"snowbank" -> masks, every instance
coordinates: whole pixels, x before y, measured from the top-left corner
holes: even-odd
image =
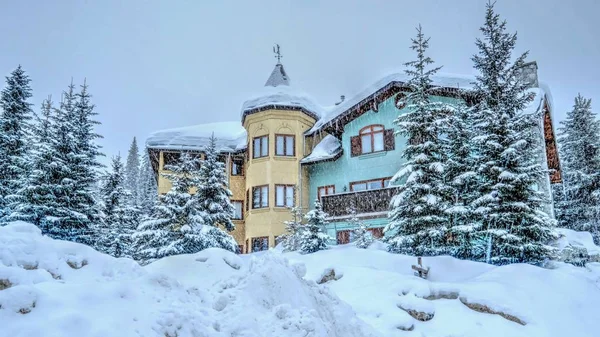
[[[372,329],[356,318],[351,308],[326,288],[302,279],[303,269],[289,264],[280,254],[269,253],[243,260],[234,254],[218,249],[209,249],[196,254],[169,257],[143,267],[128,259],[116,259],[79,244],[54,240],[42,236],[35,226],[24,223],[14,223],[0,229],[0,279],[7,280],[8,287],[0,292],[0,336],[212,336],[376,336]]]

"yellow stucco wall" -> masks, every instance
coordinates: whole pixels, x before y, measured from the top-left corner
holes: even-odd
[[[255,237],[269,237],[269,247],[273,246],[275,242],[275,237],[285,233],[284,221],[291,219],[290,211],[283,207],[275,207],[275,184],[303,186],[301,189],[296,188],[296,203],[301,200],[303,208],[307,206],[308,192],[308,175],[305,169],[300,170],[299,161],[303,158],[304,148],[303,142],[304,138],[303,133],[313,125],[316,120],[299,111],[266,110],[246,116],[244,126],[248,132],[249,154],[249,160],[247,164],[246,188],[249,192],[251,199],[252,187],[264,185],[269,185],[269,208],[252,209],[252,200],[250,200],[250,208],[246,218],[246,242],[251,244],[251,239]],[[275,134],[293,134],[295,138],[295,157],[285,157],[275,156]],[[269,156],[256,159],[252,158],[253,137],[269,135]],[[302,190],[302,196],[298,195]]]

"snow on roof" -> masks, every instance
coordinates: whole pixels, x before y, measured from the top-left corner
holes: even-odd
[[[323,108],[318,105],[314,101],[309,95],[302,91],[289,86],[283,86],[273,87],[269,86],[261,89],[251,98],[242,104],[241,117],[244,118],[244,114],[250,110],[258,109],[273,106],[283,106],[296,108],[305,110],[316,115],[317,117],[321,115]]]
[[[305,134],[311,134],[317,131],[326,124],[341,115],[346,111],[354,106],[370,95],[376,92],[380,89],[393,82],[399,82],[404,83],[408,81],[409,77],[403,72],[395,72],[380,79],[364,89],[358,94],[336,106],[334,106],[328,109],[323,109],[322,118]],[[441,74],[432,76],[433,84],[434,86],[441,87],[467,89],[472,89],[474,80],[475,80],[473,76],[469,76],[453,74]]]
[[[327,135],[316,145],[311,154],[301,160],[301,164],[305,164],[334,158],[342,152],[342,144],[338,139],[331,135]]]
[[[212,134],[217,138],[217,148],[219,152],[233,152],[246,148],[246,131],[239,121],[234,122],[228,122],[210,123],[178,128],[163,130],[152,133],[148,138],[146,142],[146,147],[167,150],[187,150],[204,151]]]
[[[276,87],[282,85],[288,86],[290,85],[289,78],[282,64],[278,63],[273,70],[265,85],[266,86]]]

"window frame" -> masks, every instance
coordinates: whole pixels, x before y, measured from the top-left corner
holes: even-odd
[[[323,196],[331,195],[335,194],[335,185],[325,185],[323,186],[319,186],[317,189],[317,197],[320,201]],[[331,194],[327,193],[327,191],[329,188],[333,188],[333,192]],[[324,194],[320,193],[323,189],[326,193]]]
[[[269,236],[262,236],[258,237],[252,237],[250,240],[250,244],[251,252],[265,251],[269,250]],[[256,250],[254,249],[255,245],[254,244],[255,240],[265,240],[266,238],[266,249]]]
[[[295,135],[293,134],[275,134],[275,156],[284,157],[294,157],[296,156],[295,141]],[[288,137],[292,137],[292,154],[287,154],[287,145]],[[283,139],[283,154],[279,154],[278,151],[278,138],[279,138],[282,137]]]
[[[252,209],[262,209],[269,208],[269,193],[270,193],[268,184],[264,185],[261,185],[253,186],[251,191],[252,195]],[[255,190],[257,189],[261,189],[261,193],[259,193],[259,207],[255,207],[254,199],[255,197]],[[262,188],[266,188],[267,190],[266,200],[266,204],[264,207],[262,202],[263,201],[262,196]]]
[[[382,177],[384,178],[368,179],[369,180],[354,181],[349,183],[351,192],[360,192],[364,191],[377,190],[381,189],[388,188],[392,177]],[[370,182],[371,183],[373,182],[381,182],[382,186],[381,188],[375,189],[369,189],[368,187]],[[359,184],[363,184],[367,185],[365,190],[355,191],[354,189],[354,185],[358,185]],[[386,179],[388,181],[388,185],[386,187],[385,184]]]
[[[293,207],[296,203],[296,186],[292,184],[275,184],[275,207],[279,207],[284,208]],[[284,193],[283,198],[284,204],[280,206],[277,202],[278,198],[277,199],[278,195],[277,188],[279,187],[283,187],[283,193]],[[292,188],[292,206],[290,206],[286,205],[287,195],[287,190],[288,186]]]
[[[381,152],[385,152],[385,129],[384,125],[380,124],[372,124],[361,128],[358,134],[360,138],[361,150],[361,155]],[[364,151],[363,136],[370,136],[370,141],[371,151],[367,152]],[[382,149],[375,151],[375,137],[381,135],[381,139]],[[374,128],[381,128],[381,130],[374,130]]]
[[[231,176],[244,176],[244,171],[245,161],[243,158],[239,157],[233,157],[232,155],[231,160],[230,168]],[[242,163],[241,167],[240,174],[236,174],[232,173],[235,171],[233,169],[235,160],[241,161]]]
[[[232,217],[232,220],[243,220],[244,218],[244,202],[243,200],[239,200],[235,199],[236,200],[231,200],[232,205],[235,203],[241,203],[241,209],[240,207],[241,216],[240,218],[236,218],[234,212],[234,217]],[[235,209],[235,206],[234,207]]]
[[[260,135],[262,136],[253,137],[252,140],[252,159],[257,159],[262,158],[269,157],[269,135]],[[259,144],[259,156],[256,156],[256,152],[255,148],[256,143],[255,143],[257,139],[260,139]],[[265,155],[261,154],[263,153],[263,143],[262,139],[266,137],[266,153]]]

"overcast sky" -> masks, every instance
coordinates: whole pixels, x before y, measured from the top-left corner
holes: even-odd
[[[106,137],[101,142],[108,157],[120,152],[124,157],[132,137],[136,135],[142,144],[149,133],[159,129],[238,119],[241,104],[248,94],[263,86],[276,62],[272,53],[272,44],[280,43],[284,64],[294,86],[302,88],[323,105],[331,105],[342,94],[350,96],[392,70],[401,70],[403,63],[415,57],[408,47],[416,25],[422,24],[425,33],[431,37],[431,55],[445,73],[474,74],[470,57],[476,52],[474,41],[483,22],[486,0],[368,1],[349,0],[335,1],[308,0],[234,1],[152,1],[130,0],[16,1],[0,0],[0,74],[5,76],[20,63],[31,77],[36,111],[45,97],[50,94],[57,100],[72,78],[78,84],[87,79],[102,125],[98,131]],[[510,31],[518,31],[517,51],[530,50],[529,60],[538,61],[540,80],[550,86],[554,100],[556,119],[562,119],[578,92],[593,99],[596,107],[600,106],[600,46],[598,34],[600,30],[600,0],[499,0],[496,9],[507,22]]]

